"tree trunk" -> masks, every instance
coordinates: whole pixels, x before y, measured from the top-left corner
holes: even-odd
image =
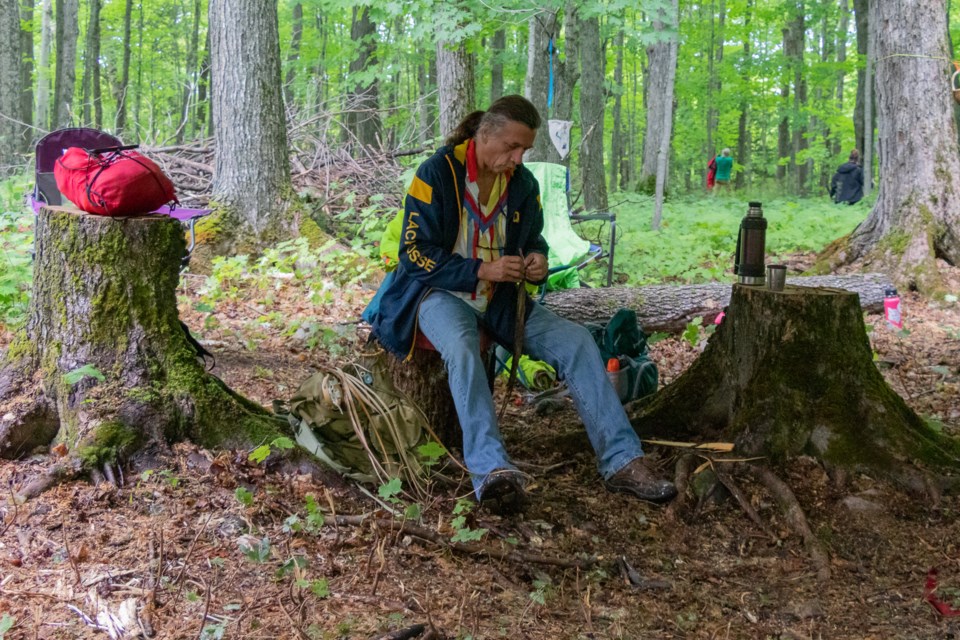
[[[742,189],[746,184],[746,177],[750,172],[750,144],[749,140],[750,132],[748,125],[749,101],[745,94],[740,103],[740,113],[738,125],[737,162],[744,166],[745,170],[737,172],[736,185],[738,189]],[[750,86],[751,51],[750,44],[750,27],[752,19],[753,5],[753,0],[747,0],[744,22],[743,52],[741,62],[741,85],[744,90]]]
[[[382,131],[379,114],[379,85],[376,79],[357,81],[351,79],[351,91],[347,94],[345,107],[347,127],[353,136],[352,144],[357,144],[361,147],[378,148],[382,146]],[[356,55],[349,65],[350,78],[362,74],[375,64],[376,45],[377,41],[376,24],[370,20],[369,11],[366,7],[354,7],[351,31],[351,38],[358,46]],[[387,104],[394,103],[387,99]]]
[[[5,177],[18,163],[16,151],[20,147],[21,137],[21,128],[19,124],[20,108],[20,38],[18,3],[10,0],[0,3],[0,60],[0,178]]]
[[[284,83],[284,91],[285,101],[287,109],[292,109],[294,105],[295,97],[294,87],[303,34],[303,6],[301,2],[297,2],[293,7],[292,12],[292,28],[291,43],[287,58],[287,71]]]
[[[856,102],[854,112],[855,146],[862,153],[865,149],[864,119],[865,105],[864,95],[867,83],[867,78],[865,65],[858,65]],[[856,36],[858,60],[867,60],[869,29],[868,25],[869,17],[869,0],[852,0],[855,16]]]
[[[501,28],[495,31],[491,43],[491,78],[490,101],[492,103],[502,97],[504,89],[504,72],[503,57],[506,46],[506,30]]]
[[[555,44],[554,63],[555,91],[552,118],[563,121],[573,121],[574,89],[579,79],[578,18],[575,6],[571,3],[564,8],[563,29],[564,34],[562,46]],[[564,165],[569,167],[571,158],[569,151],[563,156],[551,142],[547,147],[546,161]],[[538,137],[546,138],[548,123],[546,123]],[[562,51],[563,57],[559,56]]]
[[[679,0],[673,0],[672,34],[669,41],[669,65],[666,71],[668,75],[665,89],[667,98],[669,99],[670,107],[664,114],[664,118],[660,132],[661,140],[657,160],[657,170],[655,184],[655,208],[651,226],[655,230],[660,228],[669,164],[670,144],[672,135],[674,91],[679,42]]]
[[[211,78],[210,33],[208,29],[205,39],[204,53],[199,73],[198,89],[197,112],[196,118],[197,128],[200,133],[200,137],[213,135],[214,130],[213,119],[213,110],[208,104],[208,94],[210,94]]]
[[[806,19],[804,1],[796,2],[794,17],[789,26],[791,47],[788,55],[792,62],[794,94],[793,98],[791,163],[796,174],[797,186],[797,193],[802,196],[807,196],[809,176],[812,166],[811,161],[801,159],[809,145],[807,138],[807,122],[806,109],[808,100],[806,79],[804,73],[804,62]]]
[[[654,193],[657,170],[657,162],[662,141],[661,125],[673,111],[673,97],[666,92],[670,75],[671,59],[671,39],[666,37],[663,32],[670,29],[670,23],[666,16],[665,8],[660,8],[652,26],[658,35],[654,43],[647,47],[647,70],[644,76],[644,93],[646,108],[646,128],[644,134],[642,165],[638,185],[640,191],[650,194]]]
[[[622,114],[622,108],[624,88],[623,84],[624,44],[624,29],[620,28],[617,32],[614,42],[615,53],[614,84],[614,101],[612,115],[612,125],[609,170],[609,192],[613,193],[625,187],[620,179],[622,175],[622,167],[624,152],[624,130]],[[622,13],[621,20],[625,17]]]
[[[286,123],[282,102],[277,8],[275,4],[249,0],[211,0],[209,7],[211,46],[212,91],[215,128],[216,165],[212,199],[225,206],[229,224],[221,228],[235,229],[238,237],[247,236],[257,242],[279,232],[285,216],[287,201],[292,191],[287,150]]]
[[[41,128],[48,128],[50,124],[50,93],[51,89],[50,76],[50,56],[54,37],[53,32],[54,28],[53,21],[53,0],[42,0],[41,33],[41,40],[39,58],[37,69],[36,96],[36,124]]]
[[[181,145],[185,138],[190,122],[190,110],[191,98],[196,90],[198,82],[198,74],[197,63],[199,47],[200,18],[202,9],[201,0],[194,0],[192,28],[190,34],[190,42],[188,46],[185,73],[186,78],[181,96],[180,121],[176,135],[176,143]]]
[[[556,47],[557,16],[552,12],[534,14],[528,21],[528,35],[527,68],[524,85],[524,95],[537,108],[545,124],[550,116],[550,110],[548,106],[550,51],[551,46]],[[541,135],[536,136],[534,145],[525,155],[525,161],[550,161],[550,150],[553,145],[544,125]]]
[[[425,62],[417,65],[419,85],[418,109],[420,137],[421,144],[428,145],[433,141],[435,134],[435,118],[432,107],[432,100],[428,97],[433,91],[434,78],[430,74],[430,64]]]
[[[608,207],[603,154],[604,148],[604,126],[606,97],[604,83],[604,52],[600,38],[599,18],[595,16],[579,20],[578,32],[582,79],[580,98],[581,134],[579,164],[582,181],[583,204],[588,211],[602,211]]]
[[[34,124],[34,104],[33,79],[35,67],[34,60],[34,0],[21,0],[20,7],[20,119],[24,125],[22,132],[21,148],[28,148],[32,133],[30,125]]]
[[[176,299],[180,260],[185,248],[182,227],[172,218],[155,216],[118,219],[83,214],[73,209],[43,208],[37,220],[33,291],[26,328],[9,347],[0,375],[0,457],[17,459],[53,442],[61,443],[91,468],[114,463],[149,444],[163,446],[186,437],[205,446],[247,446],[277,433],[283,426],[262,407],[236,394],[204,369],[178,321]]]
[[[74,96],[77,47],[77,39],[79,34],[78,7],[78,0],[56,0],[56,39],[54,113],[53,127],[58,128],[69,126],[73,115],[72,108]]]
[[[849,0],[840,0],[840,23],[837,32],[837,41],[836,45],[838,65],[836,95],[836,107],[838,113],[843,113],[845,78],[846,73],[845,68],[847,57],[846,53],[847,47],[847,33],[849,29],[849,17],[850,11]],[[832,154],[836,156],[843,152],[840,136],[835,136],[831,148]]]
[[[868,217],[851,235],[848,261],[865,256],[868,264],[879,266],[891,274],[901,288],[916,288],[928,294],[943,291],[944,285],[935,260],[941,258],[954,265],[960,264],[960,161],[951,93],[945,86],[946,18],[941,1],[925,0],[908,9],[901,4],[877,2],[871,7],[871,20],[877,28],[876,81],[881,165],[885,179],[881,181],[879,199]],[[899,56],[909,46],[916,56]]]
[[[439,102],[439,115],[440,135],[444,137],[451,133],[464,118],[475,109],[474,57],[467,51],[466,42],[450,43],[440,41],[437,45],[436,59]]]
[[[702,354],[687,371],[632,413],[632,423],[643,433],[655,432],[672,438],[716,438],[734,442],[740,456],[763,456],[777,463],[801,455],[814,455],[831,467],[870,473],[922,489],[921,473],[910,465],[916,460],[921,468],[942,470],[960,465],[960,445],[930,429],[886,383],[874,363],[856,294],[829,289],[811,289],[791,287],[776,293],[765,288],[734,285],[727,315]]]
[[[444,446],[449,449],[462,449],[463,435],[450,390],[446,369],[439,352],[421,349],[417,349],[411,361],[403,361],[387,353],[381,353],[377,357],[383,357],[392,382],[395,388],[409,397],[413,404],[423,411],[428,423]]]
[[[867,47],[864,86],[864,142],[862,159],[864,179],[864,196],[869,195],[873,187],[873,170],[875,125],[876,121],[875,114],[876,100],[875,96],[876,80],[874,67],[876,59],[877,34],[875,17],[871,17],[867,23]],[[876,16],[871,10],[871,16]]]
[[[100,103],[100,61],[100,12],[101,4],[100,0],[89,0],[89,14],[83,58],[84,66],[84,73],[82,81],[82,122],[87,126],[98,128],[102,127],[102,107]]]
[[[698,285],[657,285],[638,287],[585,288],[551,292],[545,299],[545,306],[562,317],[581,324],[589,322],[606,323],[618,308],[628,308],[636,310],[641,327],[648,333],[660,331],[673,333],[683,331],[689,323],[701,317],[706,326],[730,303],[731,285],[722,282]],[[884,274],[875,273],[862,276],[831,276],[791,277],[786,280],[788,284],[801,287],[830,287],[857,293],[864,312],[878,312],[883,310],[884,290],[893,284]]]
[[[119,91],[117,97],[117,110],[115,124],[117,135],[122,139],[126,126],[127,100],[130,83],[131,32],[131,25],[133,0],[126,0],[123,21],[122,54]]]

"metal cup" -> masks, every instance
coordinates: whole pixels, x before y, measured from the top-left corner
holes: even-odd
[[[778,265],[767,265],[767,284],[770,290],[775,291],[783,291],[785,285],[786,271],[786,265],[776,264]]]

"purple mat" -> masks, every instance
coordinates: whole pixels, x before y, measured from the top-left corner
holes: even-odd
[[[148,213],[147,215],[152,214],[165,215],[175,219],[181,222],[185,222],[205,216],[211,213],[213,209],[194,209],[178,207],[173,209],[168,205],[164,205],[156,210]],[[31,196],[29,198],[31,206],[35,214],[39,214],[40,209],[47,204]]]

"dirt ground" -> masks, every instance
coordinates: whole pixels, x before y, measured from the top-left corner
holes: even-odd
[[[604,492],[576,413],[567,404],[543,418],[526,404],[509,410],[503,429],[509,451],[532,478],[530,507],[522,517],[505,518],[469,512],[465,524],[488,531],[479,544],[494,554],[466,554],[450,547],[456,499],[469,493],[463,486],[436,485],[416,527],[440,533],[436,540],[392,528],[401,522],[355,485],[337,477],[281,472],[276,464],[251,462],[247,451],[211,452],[183,443],[128,464],[119,487],[78,482],[60,485],[24,504],[13,496],[57,457],[54,451],[0,466],[0,638],[380,638],[418,624],[429,626],[420,638],[790,638],[927,639],[960,637],[960,618],[939,615],[924,596],[930,569],[938,570],[939,587],[933,595],[952,607],[960,600],[960,498],[948,494],[938,504],[864,477],[855,477],[841,490],[812,459],[796,459],[778,473],[793,489],[819,542],[828,551],[830,579],[819,580],[807,549],[766,490],[746,482],[741,487],[763,526],[751,521],[733,500],[718,497],[679,512]],[[907,292],[901,297],[909,335],[888,331],[881,316],[866,316],[877,360],[889,384],[920,414],[951,435],[960,436],[960,302],[932,301]],[[181,300],[181,315],[216,356],[216,374],[238,391],[265,404],[290,397],[298,385],[336,350],[334,343],[312,349],[262,318],[267,310],[252,297],[217,307],[218,327],[202,330],[208,314],[195,310],[197,279],[188,278]],[[287,317],[312,316],[331,325],[355,319],[370,291],[347,289],[318,313],[292,291],[275,297],[272,308]],[[652,347],[665,384],[676,378],[700,352],[675,336]],[[672,475],[678,449],[648,445],[647,452],[664,473]],[[945,268],[954,295],[960,293],[960,271]],[[336,516],[368,516],[362,525],[336,523]],[[352,350],[348,329],[342,348]]]

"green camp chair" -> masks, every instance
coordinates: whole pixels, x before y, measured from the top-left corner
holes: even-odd
[[[568,200],[569,175],[567,167],[559,164],[542,162],[528,162],[523,165],[533,173],[539,184],[544,217],[544,227],[543,234],[550,248],[548,259],[550,266],[547,290],[578,287],[579,279],[577,273],[588,264],[600,258],[608,258],[606,286],[612,286],[616,230],[616,214],[612,212],[602,212],[583,214],[570,214]],[[592,220],[604,221],[610,223],[610,244],[606,249],[580,237],[573,229],[572,224]]]

